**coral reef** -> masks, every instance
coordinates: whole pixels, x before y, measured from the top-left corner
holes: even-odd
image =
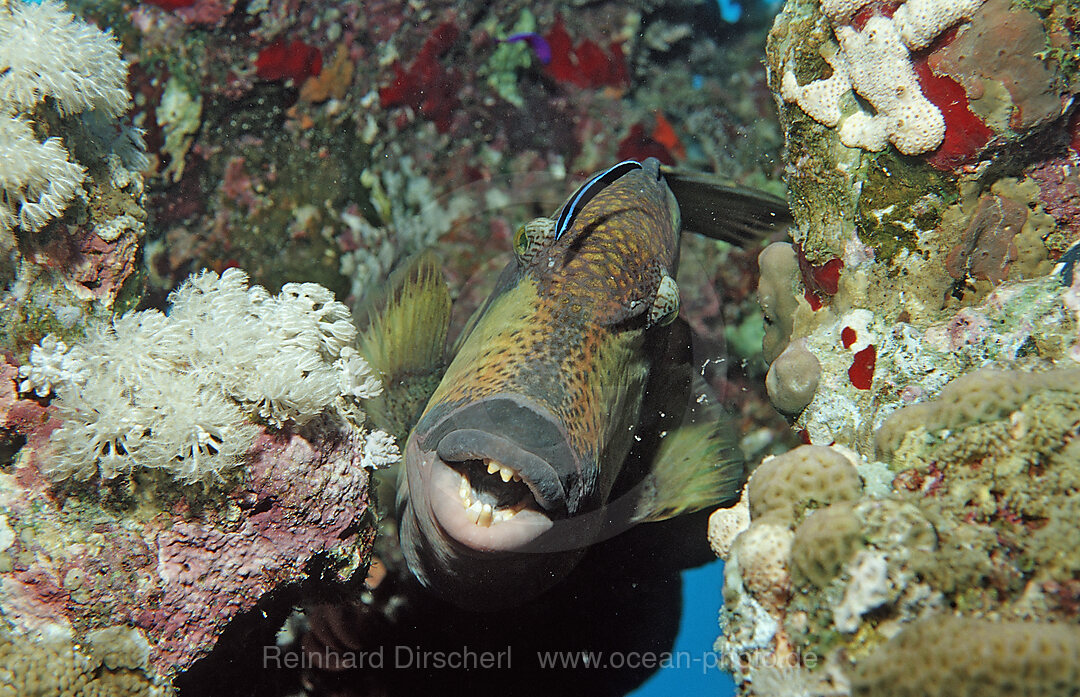
[[[798,449],[800,467],[781,458],[762,462],[748,484],[749,528],[729,546],[719,649],[744,694],[766,695],[781,681],[804,694],[1068,694],[1076,688],[1071,666],[1035,639],[1043,631],[1067,647],[1076,642],[1076,516],[1080,411],[1076,397],[1080,339],[1076,276],[1067,273],[1069,250],[1080,237],[1071,193],[1080,153],[1071,142],[1077,66],[1050,49],[1075,40],[1056,20],[1067,3],[945,2],[918,0],[884,3],[790,0],[775,21],[767,51],[788,149],[788,180],[795,219],[794,245],[770,247],[761,258],[760,300],[766,316],[770,398],[811,446]],[[790,550],[764,560],[741,540],[760,527],[778,525],[790,533]],[[756,578],[763,573],[784,593],[769,592]]]
[[[12,464],[0,472],[0,630],[12,643],[10,665],[26,665],[20,681],[60,680],[65,689],[121,694],[109,681],[126,682],[129,694],[167,694],[172,678],[210,650],[233,618],[253,608],[268,591],[293,588],[310,577],[345,584],[366,564],[374,530],[369,524],[369,472],[397,460],[397,445],[385,432],[367,430],[359,400],[374,396],[380,389],[353,345],[357,331],[346,308],[317,284],[286,285],[276,297],[252,285],[238,269],[195,276],[174,294],[171,313],[137,312],[88,328],[87,337],[70,348],[49,336],[18,371],[21,390],[56,395],[49,403],[15,398],[15,370],[6,369],[1,417],[4,429],[27,440]]]
[[[7,232],[0,234],[0,473],[7,477],[2,505],[30,499],[41,512],[42,534],[27,510],[3,508],[14,542],[0,553],[0,572],[54,631],[54,649],[84,667],[86,680],[143,681],[151,693],[212,646],[225,625],[271,590],[364,557],[367,476],[325,463],[384,464],[395,456],[385,434],[366,430],[360,413],[339,408],[346,351],[288,349],[287,326],[266,329],[256,342],[238,340],[300,284],[317,283],[343,302],[360,302],[405,256],[434,245],[456,300],[451,339],[493,284],[521,222],[551,213],[576,180],[622,156],[656,155],[780,193],[781,141],[759,55],[770,10],[749,2],[735,24],[716,5],[685,0],[564,5],[259,0],[12,0],[0,8],[0,31],[13,30],[8,17],[37,17],[17,26],[42,42],[38,68],[15,43],[5,85],[16,79],[45,97],[28,107],[5,101],[0,148],[27,155]],[[703,372],[748,434],[744,447],[755,454],[777,450],[790,438],[756,386],[764,377],[753,291],[757,252],[687,239],[681,281],[684,315],[700,337]],[[212,338],[219,355],[173,351],[184,302],[166,314],[167,298],[193,274],[218,284],[236,266],[268,290],[207,321],[236,328]],[[131,623],[152,649],[114,669],[88,651],[92,632]],[[167,596],[179,626],[132,610]],[[331,474],[311,476],[319,494],[287,487],[300,467]],[[155,567],[158,546],[175,529],[176,564]],[[266,452],[281,460],[268,484],[255,478]],[[273,345],[297,360],[290,371],[269,359]],[[335,314],[341,308],[303,293],[290,296]],[[263,548],[261,520],[281,524],[267,534],[281,549]],[[37,635],[20,614],[11,636]],[[60,97],[48,85],[83,90],[80,99]]]
[[[123,119],[132,102],[126,86],[127,66],[114,36],[77,19],[57,0],[15,1],[6,5],[0,23],[0,156],[0,252],[5,260],[0,270],[0,302],[11,315],[0,330],[2,344],[23,353],[48,331],[70,336],[78,318],[111,310],[135,270],[135,258],[145,219],[142,171],[148,164],[140,133]]]

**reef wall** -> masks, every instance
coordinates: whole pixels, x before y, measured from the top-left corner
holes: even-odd
[[[1080,274],[1073,269],[1080,254],[1080,139],[1075,2],[790,0],[775,21],[767,48],[770,79],[786,137],[788,186],[796,223],[792,244],[774,244],[760,256],[769,398],[789,417],[807,445],[763,463],[753,475],[739,507],[716,512],[709,534],[728,563],[718,648],[744,694],[1041,694],[1074,694],[1079,678],[1073,657],[1080,637],[1080,561],[1076,521],[1080,518]]]
[[[157,310],[129,311],[143,296],[146,274],[141,248],[147,221],[144,186],[150,167],[141,132],[130,122],[129,64],[115,35],[76,17],[57,0],[12,1],[0,8],[0,500],[0,695],[163,695],[173,693],[173,678],[210,652],[228,625],[246,612],[259,612],[280,624],[305,583],[353,590],[364,578],[374,534],[369,472],[398,458],[393,438],[368,426],[360,403],[382,388],[356,350],[356,330],[349,309],[316,283],[288,283],[273,295],[235,268],[193,275],[172,294],[167,314]]]

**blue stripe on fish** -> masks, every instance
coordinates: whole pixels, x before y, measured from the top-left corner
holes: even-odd
[[[561,237],[572,225],[577,215],[595,195],[612,183],[634,169],[642,169],[643,165],[639,162],[634,160],[625,160],[598,174],[581,186],[563,209],[557,222],[554,240],[558,241]]]

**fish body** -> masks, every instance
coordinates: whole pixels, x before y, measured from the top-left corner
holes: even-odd
[[[690,391],[689,331],[677,317],[680,206],[656,159],[619,164],[592,177],[554,215],[523,226],[515,237],[515,259],[504,269],[490,297],[472,319],[458,349],[407,438],[399,499],[400,548],[411,570],[422,583],[462,606],[491,607],[516,603],[538,594],[567,573],[589,545],[639,522],[686,509],[671,499],[693,489],[697,507],[737,492],[744,470],[717,447],[693,449],[724,431],[707,422],[678,438]],[[689,445],[695,456],[687,458],[671,450]]]

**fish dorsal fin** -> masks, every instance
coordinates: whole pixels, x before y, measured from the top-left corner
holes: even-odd
[[[683,170],[668,166],[661,166],[661,172],[679,204],[682,221],[682,229],[743,247],[749,247],[793,222],[789,206],[785,200],[759,190],[727,184],[714,175]]]
[[[391,275],[387,282],[383,302],[374,304],[367,309],[367,325],[360,330],[359,351],[383,382],[383,394],[364,402],[364,408],[379,427],[396,436],[403,443],[415,419],[429,399],[445,370],[445,342],[450,319],[451,299],[437,259],[429,252],[414,257]]]

